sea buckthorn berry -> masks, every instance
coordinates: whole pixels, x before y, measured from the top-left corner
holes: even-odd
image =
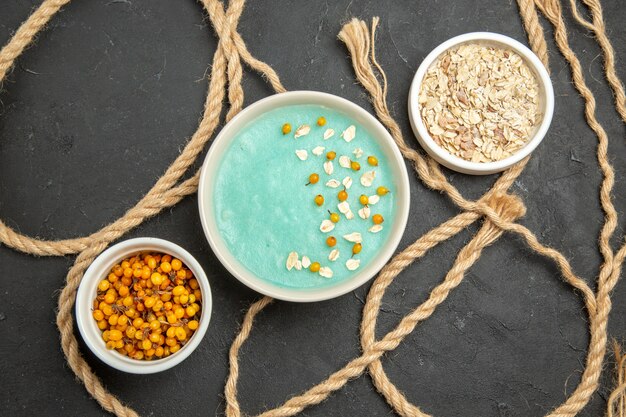
[[[188,325],[189,329],[194,330],[196,330],[199,326],[199,322],[196,320],[192,320],[188,322]]]
[[[346,190],[345,189],[340,191],[339,190],[338,196],[338,200],[341,201],[346,201],[348,198],[348,194]]]
[[[329,151],[328,153],[327,151],[326,158],[329,160],[334,160],[336,157],[336,152],[334,151]]]
[[[98,286],[98,290],[103,291],[104,291],[108,290],[110,286],[110,282],[107,280],[103,280],[99,282]]]
[[[107,321],[105,320],[99,320],[97,324],[99,329],[101,330],[105,330],[107,329],[109,325]]]
[[[118,330],[114,329],[110,330],[109,329],[109,334],[108,336],[109,340],[116,341],[121,340],[123,336],[122,332]]]
[[[310,271],[314,273],[319,272],[321,266],[319,262],[313,262],[312,264],[311,262],[310,268],[309,266]]]
[[[365,206],[366,205],[369,203],[369,199],[368,196],[364,195],[361,195],[359,198],[359,202],[363,205]]]
[[[151,275],[150,279],[152,283],[153,284],[158,286],[159,284],[160,286],[163,281],[163,277],[160,273],[156,272],[155,272]]]
[[[172,269],[175,271],[179,271],[182,267],[182,262],[178,259],[173,259],[171,262]]]
[[[176,297],[182,295],[185,290],[185,288],[184,287],[179,285],[179,286],[174,287],[172,291],[172,295]]]
[[[157,263],[155,259],[151,257],[152,258],[148,259],[147,264],[150,269],[155,269],[157,265]]]
[[[369,165],[374,166],[378,166],[378,159],[374,156],[368,156],[367,161]]]
[[[195,309],[191,306],[189,306],[185,308],[185,313],[186,313],[188,317],[193,317],[195,314]]]
[[[332,223],[337,223],[340,221],[340,217],[338,213],[332,212],[332,214],[329,210],[329,217]]]
[[[168,273],[172,270],[171,264],[168,262],[162,262],[160,266],[163,272],[167,274]]]
[[[326,240],[326,244],[330,247],[334,247],[337,243],[337,239],[333,236],[329,236]]]
[[[159,262],[164,263],[162,262],[167,262],[169,263],[172,259],[171,255],[166,254],[161,257],[161,261]]]
[[[176,338],[180,341],[182,341],[186,339],[187,337],[185,330],[181,327],[177,327],[176,330]]]
[[[175,337],[175,333],[176,329],[175,327],[169,327],[166,332],[166,336],[169,338],[171,338]]]
[[[117,325],[118,320],[119,316],[118,314],[114,314],[109,317],[108,321],[111,326],[113,326]]]
[[[386,187],[382,186],[379,186],[376,191],[379,196],[383,196],[389,193],[389,191]]]
[[[374,224],[381,224],[385,221],[384,220],[383,216],[379,214],[376,214],[372,216],[372,220]]]
[[[284,123],[282,127],[282,131],[283,135],[289,134],[291,132],[292,128],[290,124],[288,123]]]
[[[194,278],[195,279],[190,279],[189,284],[190,287],[195,290],[199,288],[199,284],[197,280]]]
[[[149,309],[153,307],[154,306],[156,302],[155,298],[151,297],[146,297],[144,300],[144,306]]]
[[[316,205],[321,206],[323,205],[324,201],[324,197],[321,195],[319,194],[315,196],[314,201]]]
[[[353,246],[352,251],[353,255],[360,253],[362,249],[362,244],[360,243],[355,243]]]
[[[189,301],[189,295],[185,294],[184,294],[180,296],[179,299],[180,304],[187,304]]]
[[[102,311],[100,310],[94,310],[92,314],[95,320],[98,321],[102,320],[104,319],[104,315]]]
[[[350,165],[352,170],[357,171],[359,171],[361,167],[359,163],[356,161],[351,161]]]
[[[319,180],[319,175],[316,173],[311,173],[309,177],[309,182],[305,185],[309,186],[308,185],[316,184]]]
[[[317,119],[317,125],[320,126],[324,126],[326,124],[326,120],[325,117],[321,116]]]
[[[115,294],[111,293],[107,293],[104,298],[104,301],[108,304],[113,304],[115,301]]]

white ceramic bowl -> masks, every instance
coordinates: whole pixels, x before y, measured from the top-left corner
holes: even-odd
[[[544,137],[548,129],[552,119],[554,107],[554,94],[551,82],[547,71],[537,56],[529,49],[518,41],[503,35],[486,32],[475,32],[457,36],[443,43],[433,50],[423,61],[415,75],[410,88],[408,103],[409,118],[415,135],[423,148],[427,151],[430,156],[443,165],[453,170],[463,173],[477,175],[484,175],[503,171],[526,157],[537,147]],[[532,137],[525,146],[509,157],[499,161],[484,163],[478,163],[465,160],[452,155],[435,143],[426,128],[420,115],[420,106],[418,102],[422,81],[429,67],[447,50],[468,43],[478,43],[512,50],[519,54],[524,60],[537,79],[539,87],[539,98],[540,111],[543,115],[542,120]]]
[[[405,229],[409,211],[410,195],[408,176],[403,158],[389,133],[372,115],[354,103],[334,95],[313,91],[295,91],[270,96],[247,107],[226,125],[212,143],[201,170],[198,197],[201,222],[210,245],[217,257],[233,276],[249,287],[263,294],[282,300],[300,302],[308,302],[324,300],[340,296],[362,285],[378,273],[392,255],[399,243]],[[375,258],[364,268],[359,270],[350,278],[328,287],[316,289],[301,289],[280,287],[258,277],[247,269],[229,250],[220,233],[216,223],[212,200],[215,177],[223,154],[228,148],[235,135],[247,124],[268,111],[280,107],[300,104],[322,105],[344,113],[353,118],[376,139],[391,167],[397,191],[394,195],[397,209],[390,236]]]
[[[154,238],[136,238],[121,242],[111,247],[98,256],[85,273],[77,293],[75,309],[77,325],[84,341],[94,354],[105,363],[121,371],[138,374],[148,374],[163,371],[176,365],[188,357],[199,344],[207,331],[210,319],[212,307],[212,300],[210,287],[207,277],[200,265],[191,254],[176,244],[165,240]],[[159,252],[168,254],[179,259],[192,271],[200,286],[202,293],[202,311],[198,328],[187,343],[177,352],[165,358],[148,361],[136,360],[120,354],[116,351],[107,349],[101,335],[102,333],[92,315],[92,303],[97,294],[97,285],[102,279],[106,278],[112,267],[126,258],[142,252]]]

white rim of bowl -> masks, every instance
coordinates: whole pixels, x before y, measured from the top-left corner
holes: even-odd
[[[429,53],[419,67],[414,77],[410,88],[408,104],[410,122],[417,138],[430,155],[444,165],[453,170],[464,173],[478,175],[485,175],[502,171],[520,161],[530,154],[544,138],[552,119],[554,108],[554,93],[549,74],[537,56],[528,48],[518,41],[502,34],[487,32],[473,32],[454,37],[441,44]],[[421,84],[426,72],[442,53],[454,47],[472,41],[483,41],[492,42],[512,49],[522,57],[537,77],[540,88],[542,88],[545,102],[542,121],[532,139],[522,148],[511,156],[499,161],[483,163],[478,163],[465,160],[452,155],[436,144],[428,132],[421,118],[418,100]]]
[[[390,134],[376,118],[359,106],[341,97],[322,92],[305,90],[282,93],[267,97],[248,106],[224,126],[211,145],[201,169],[198,193],[199,211],[202,225],[208,241],[214,253],[227,270],[242,283],[258,292],[284,301],[303,302],[314,302],[338,297],[359,287],[374,277],[392,256],[402,238],[408,218],[410,199],[410,192],[408,176],[404,160]],[[219,168],[220,155],[225,151],[233,138],[241,128],[267,111],[280,107],[300,104],[322,105],[347,114],[363,125],[376,138],[386,157],[391,163],[397,190],[395,198],[397,207],[396,216],[389,238],[377,256],[351,278],[342,281],[336,285],[321,288],[303,289],[280,287],[256,276],[237,260],[228,249],[217,228],[210,202],[206,202],[213,185],[212,181],[213,175]]]
[[[80,333],[84,341],[89,348],[101,361],[114,368],[124,372],[138,374],[148,374],[160,372],[171,368],[183,361],[195,350],[202,340],[208,328],[212,310],[212,298],[210,286],[206,274],[195,258],[183,248],[172,242],[156,238],[144,237],[126,240],[112,246],[98,256],[86,271],[78,289],[75,306],[76,321]],[[106,278],[111,267],[129,255],[148,251],[163,252],[179,259],[191,270],[198,281],[202,294],[202,311],[198,328],[186,344],[177,352],[166,358],[144,361],[136,360],[120,354],[116,351],[107,349],[101,337],[102,332],[97,326],[92,316],[92,303],[97,293],[97,285],[101,280]]]

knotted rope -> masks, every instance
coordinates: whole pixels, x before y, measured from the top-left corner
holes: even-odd
[[[377,116],[389,130],[405,158],[411,161],[419,177],[428,187],[446,194],[463,212],[434,228],[393,258],[381,271],[370,289],[363,311],[361,342],[363,353],[321,383],[260,416],[290,416],[322,401],[349,381],[368,370],[376,387],[400,416],[428,416],[411,404],[386,376],[380,358],[387,352],[395,349],[420,322],[426,320],[458,285],[485,248],[494,242],[506,231],[522,236],[531,249],[555,262],[565,281],[580,291],[588,311],[591,336],[586,366],[578,386],[569,398],[548,416],[555,417],[574,416],[585,406],[597,388],[607,343],[607,322],[611,307],[610,294],[618,280],[626,253],[626,243],[614,253],[609,242],[616,228],[617,214],[610,198],[615,176],[607,157],[608,136],[595,117],[595,100],[585,83],[579,61],[569,46],[559,0],[517,0],[531,46],[547,67],[547,46],[537,13],[538,8],[553,26],[558,47],[570,65],[575,85],[585,100],[585,114],[588,122],[598,137],[598,159],[603,175],[600,197],[605,216],[599,244],[604,260],[598,275],[597,294],[573,272],[566,258],[557,251],[541,244],[530,230],[514,221],[525,215],[526,210],[520,198],[507,191],[526,166],[526,159],[501,175],[491,188],[477,201],[467,200],[449,183],[436,163],[408,146],[386,103],[387,83],[385,74],[375,57],[374,41],[378,18],[374,19],[371,31],[364,22],[355,19],[344,26],[339,36],[349,50],[357,79],[370,94]],[[118,416],[133,417],[138,415],[105,389],[81,356],[73,333],[71,312],[78,286],[85,270],[95,257],[113,241],[148,218],[173,205],[198,188],[198,173],[181,182],[183,177],[217,128],[228,83],[229,121],[243,106],[242,61],[262,75],[278,93],[285,91],[276,73],[266,64],[256,59],[250,54],[236,28],[244,6],[244,0],[230,0],[227,11],[219,0],[202,0],[219,40],[213,63],[204,113],[197,130],[181,153],[148,193],[119,219],[87,237],[54,241],[44,241],[19,234],[0,221],[0,240],[6,245],[20,251],[40,256],[57,256],[80,253],[66,278],[66,285],[59,298],[57,322],[61,335],[62,348],[71,368],[102,407]],[[428,299],[401,320],[397,327],[379,340],[375,339],[376,320],[385,291],[399,273],[434,247],[482,218],[483,223],[480,229],[461,251],[441,284],[433,289]],[[45,0],[0,52],[0,83],[17,58],[46,24],[70,0]],[[613,50],[605,31],[600,4],[597,0],[583,0],[591,12],[593,22],[585,21],[577,11],[574,0],[570,0],[577,21],[595,34],[604,54],[607,79],[614,93],[618,111],[625,123],[624,89],[615,72]],[[225,386],[226,414],[230,417],[242,416],[237,399],[238,353],[251,332],[255,316],[273,301],[265,296],[250,307],[229,352],[230,372]],[[609,414],[616,400],[623,407],[623,386],[619,385],[609,400]]]

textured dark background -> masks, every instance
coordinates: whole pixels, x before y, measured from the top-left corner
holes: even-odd
[[[75,1],[56,17],[34,45],[19,60],[0,94],[0,218],[23,233],[53,240],[88,234],[122,215],[143,195],[171,162],[197,126],[208,84],[204,78],[217,42],[199,4],[190,0]],[[420,325],[399,348],[383,360],[388,373],[409,398],[436,416],[543,416],[576,387],[583,364],[588,337],[586,316],[579,296],[560,280],[558,272],[549,262],[531,253],[520,239],[506,235],[486,251],[466,279],[428,321]],[[279,1],[250,1],[238,27],[253,54],[274,66],[288,89],[314,89],[338,94],[370,109],[362,88],[356,85],[346,52],[336,38],[342,23],[353,17],[382,16],[377,51],[390,79],[390,104],[414,147],[405,110],[409,84],[420,61],[436,45],[454,35],[477,30],[497,31],[526,42],[515,1]],[[105,416],[65,364],[54,322],[57,297],[73,257],[37,259],[0,246],[0,415]],[[597,140],[583,120],[583,103],[572,86],[568,67],[549,38],[552,77],[557,97],[552,129],[513,189],[528,205],[525,223],[545,243],[564,251],[577,273],[593,283],[600,261],[596,243],[602,219],[598,198],[599,174],[595,154]],[[204,266],[213,287],[214,308],[210,329],[199,349],[186,361],[170,371],[150,376],[129,376],[106,367],[83,348],[83,353],[109,389],[144,415],[223,415],[223,383],[227,374],[227,352],[246,307],[259,297],[232,278],[216,260],[202,234],[194,195],[124,236],[156,236],[177,242],[196,256]],[[277,303],[261,315],[250,340],[243,350],[240,396],[243,409],[253,414],[276,404],[318,382],[359,353],[358,327],[366,286],[337,299],[313,304]],[[609,133],[611,159],[616,169],[615,203],[621,214],[618,234],[624,236],[626,151],[625,130],[612,106],[612,97],[603,79],[600,54],[590,35],[574,25],[566,9],[574,49],[582,60],[587,81],[599,99],[598,117]],[[381,335],[428,295],[475,228],[442,245],[400,275],[388,291],[378,327]],[[386,415],[391,413],[365,375],[304,414],[309,416]],[[457,211],[446,198],[428,190],[411,174],[412,202],[410,219],[401,249]],[[4,44],[39,1],[5,0],[0,2],[0,44]],[[619,0],[604,1],[607,28],[620,58],[626,56],[625,9]],[[610,334],[623,342],[626,337],[626,287],[622,281],[614,292]],[[495,178],[480,178],[451,174],[451,181],[469,196],[478,197]],[[602,387],[581,415],[602,416],[612,375],[607,365]],[[244,77],[247,104],[269,95],[271,90],[254,74]],[[622,59],[618,61],[618,73],[626,75]]]

